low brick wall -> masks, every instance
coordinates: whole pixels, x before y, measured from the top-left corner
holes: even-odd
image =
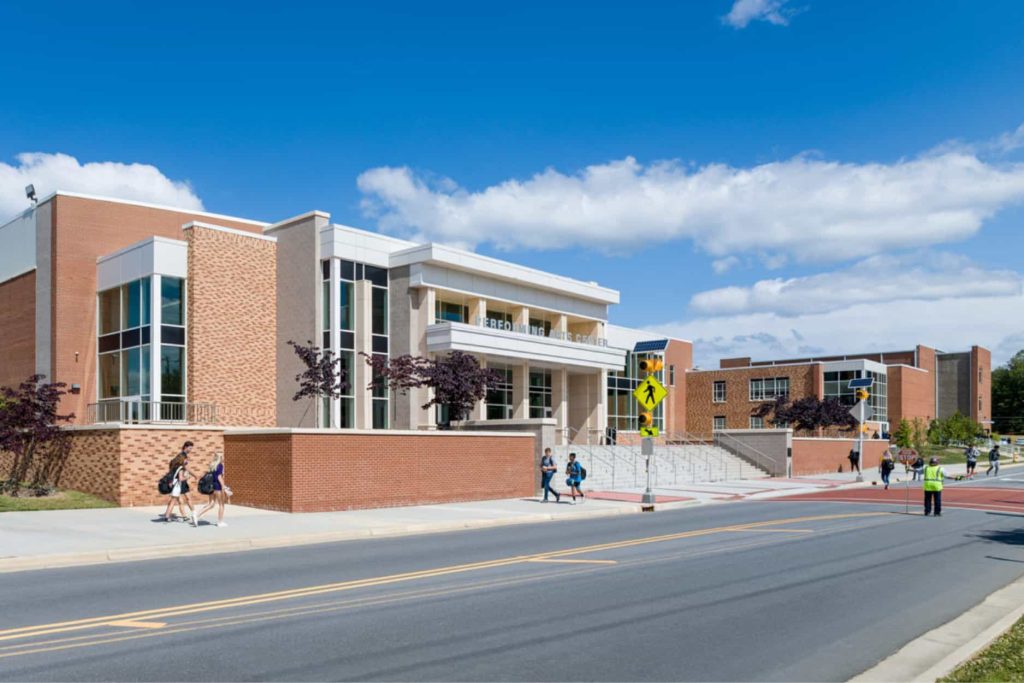
[[[255,430],[228,430],[224,433],[226,478],[234,492],[233,501],[242,505],[295,512],[311,512],[401,506],[528,496],[534,495],[534,438],[531,434],[453,432],[294,430],[277,429]]]
[[[793,476],[833,473],[840,471],[850,471],[850,463],[848,456],[851,448],[856,448],[857,440],[840,438],[806,438],[794,437],[792,441],[792,472]],[[862,467],[865,472],[877,468],[882,455],[890,445],[888,440],[874,439],[865,439]]]
[[[180,450],[181,445],[188,439],[196,443],[190,468],[198,478],[204,471],[215,450],[223,450],[222,430],[218,428],[141,426],[121,426],[117,427],[71,427],[67,430],[70,437],[70,448],[53,484],[60,487],[89,493],[122,506],[152,505],[164,502],[168,499],[157,492],[156,483],[167,470],[169,462]],[[13,454],[0,452],[0,473],[5,479],[12,466]],[[37,464],[44,458],[45,454],[37,457]]]

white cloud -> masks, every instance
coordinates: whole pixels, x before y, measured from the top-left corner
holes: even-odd
[[[650,330],[694,341],[695,365],[706,369],[716,367],[722,357],[749,356],[755,359],[778,359],[846,353],[905,350],[921,343],[948,351],[961,351],[976,345],[985,346],[993,352],[993,365],[1004,362],[1014,353],[1024,347],[1019,321],[1024,317],[1024,295],[1002,297],[947,298],[930,301],[901,300],[858,304],[839,310],[788,317],[772,313],[758,313],[702,318],[654,326]]]
[[[745,28],[751,21],[764,21],[776,25],[788,25],[790,17],[796,12],[785,7],[789,0],[735,0],[730,12],[722,18],[723,22],[737,29]]]
[[[644,165],[631,158],[591,166],[571,175],[549,169],[526,180],[511,179],[473,193],[450,182],[432,183],[407,168],[381,167],[365,171],[356,181],[364,195],[363,210],[383,231],[415,238],[470,245],[489,242],[498,247],[543,249],[577,247],[614,251],[635,248],[639,237],[661,241],[688,239],[718,259],[741,253],[755,253],[767,263],[782,263],[785,259],[843,261],[913,247],[957,241],[973,236],[985,221],[1005,207],[1024,200],[1024,163],[992,164],[965,150],[951,150],[888,163],[842,163],[803,156],[746,168],[715,164],[695,168],[673,160]]]
[[[1018,273],[1006,270],[983,270],[964,257],[945,253],[920,253],[914,256],[882,255],[871,257],[842,270],[803,277],[762,280],[749,287],[732,286],[701,292],[691,298],[690,307],[695,313],[710,315],[733,315],[766,312],[785,317],[847,309],[854,305],[901,300],[931,301],[943,299],[1016,296],[1022,293],[1022,279]]]
[[[738,258],[734,256],[729,256],[724,258],[713,260],[711,265],[714,272],[720,275],[725,273],[734,267],[740,262]]]
[[[56,190],[62,190],[158,204],[192,210],[202,210],[203,204],[186,181],[171,180],[154,166],[136,163],[128,164],[117,162],[90,162],[82,164],[75,157],[58,153],[23,153],[16,156],[16,164],[0,163],[0,222],[30,206],[24,191],[25,185],[34,184],[38,198],[42,198]]]

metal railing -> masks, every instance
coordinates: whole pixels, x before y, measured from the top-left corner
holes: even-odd
[[[114,399],[88,404],[86,414],[86,423],[91,424],[109,424],[113,423],[126,424],[178,423],[201,425],[213,425],[218,423],[217,406],[212,403],[195,403]]]
[[[713,441],[715,445],[744,459],[751,460],[752,464],[773,476],[785,475],[785,463],[781,464],[783,471],[779,472],[780,466],[778,461],[734,435],[719,431],[713,431]]]

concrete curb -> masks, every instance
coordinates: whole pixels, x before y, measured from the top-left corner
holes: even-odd
[[[1024,615],[1024,576],[1009,585],[992,593],[980,603],[954,619],[908,643],[898,651],[870,669],[851,679],[851,683],[910,681],[931,683],[946,675],[992,643]]]
[[[420,524],[401,524],[363,529],[219,541],[188,544],[188,555],[205,554],[218,554],[336,542],[417,535],[555,521],[570,521],[642,513],[641,506],[630,504],[622,507],[580,512],[569,515],[559,515],[551,513],[532,513],[509,518],[460,520]],[[182,545],[176,544],[75,553],[0,558],[0,574],[23,571],[103,564],[110,562],[127,562],[182,557]],[[693,504],[697,501],[684,501],[657,505],[658,510],[669,510]]]

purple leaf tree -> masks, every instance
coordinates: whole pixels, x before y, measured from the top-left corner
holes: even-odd
[[[339,360],[331,350],[322,350],[311,341],[307,341],[305,346],[290,340],[286,343],[292,347],[295,353],[306,369],[294,378],[300,387],[293,397],[294,402],[313,397],[318,410],[324,398],[333,399],[339,398],[347,392],[350,386],[345,368],[341,364]]]
[[[407,355],[390,358],[383,356],[363,354],[372,370],[371,388],[382,380],[394,391],[404,394],[414,388],[427,388],[432,390],[432,398],[421,407],[427,409],[435,405],[445,406],[447,419],[437,425],[442,429],[450,429],[452,421],[462,420],[469,414],[476,403],[485,398],[487,391],[501,383],[501,376],[495,371],[481,367],[474,356],[460,351],[454,351],[447,355],[436,359]]]
[[[830,397],[822,400],[814,396],[809,396],[790,402],[785,397],[777,397],[774,403],[764,403],[753,413],[763,418],[771,417],[773,423],[788,423],[798,429],[813,431],[832,426],[845,427],[856,427],[856,421],[849,412],[849,407],[836,398]]]
[[[36,455],[52,446],[58,446],[63,436],[59,423],[70,421],[75,415],[62,415],[58,413],[61,396],[66,395],[64,383],[45,383],[43,375],[36,374],[31,376],[16,389],[4,386],[0,390],[3,405],[0,409],[0,450],[13,453],[14,457],[7,487],[16,495],[29,475]],[[37,468],[35,485],[41,484],[40,477],[47,468]]]

